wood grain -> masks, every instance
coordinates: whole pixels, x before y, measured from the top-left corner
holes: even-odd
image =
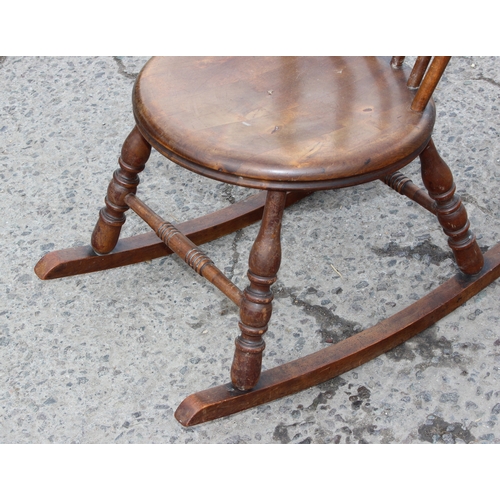
[[[172,57],[168,58],[154,58],[144,67],[137,80],[134,91],[134,115],[141,133],[162,154],[184,167],[211,178],[248,187],[282,190],[327,189],[361,183],[379,178],[407,164],[418,155],[430,138],[435,118],[434,106],[430,105],[420,114],[409,109],[416,92],[407,87],[408,69],[391,67],[390,58],[360,57],[221,57],[212,58]]]

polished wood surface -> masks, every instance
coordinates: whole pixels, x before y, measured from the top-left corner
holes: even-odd
[[[183,166],[208,177],[249,187],[292,190],[340,187],[374,180],[403,166],[416,157],[426,144],[431,134],[435,116],[434,105],[429,105],[422,114],[409,109],[416,91],[407,88],[408,70],[392,68],[389,58],[363,57],[240,57],[216,58],[172,57],[168,58],[153,58],[140,73],[134,91],[134,114],[141,133],[160,152]]]

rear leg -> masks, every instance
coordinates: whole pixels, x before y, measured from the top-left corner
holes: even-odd
[[[437,217],[445,233],[448,237],[448,243],[454,254],[458,267],[465,273],[471,275],[476,274],[483,268],[484,260],[474,235],[470,230],[470,225],[466,210],[456,192],[456,188],[451,170],[438,153],[432,139],[420,155],[422,178],[430,196],[436,203]]]
[[[118,241],[121,229],[126,219],[125,212],[129,208],[124,200],[125,196],[130,193],[136,193],[140,181],[138,174],[143,170],[151,152],[151,146],[140,133],[136,126],[124,142],[119,160],[119,168],[114,172],[113,177],[109,185],[105,202],[105,206],[101,209],[98,220],[92,235],[91,242],[92,247],[97,254],[106,254],[111,252],[115,247]]]

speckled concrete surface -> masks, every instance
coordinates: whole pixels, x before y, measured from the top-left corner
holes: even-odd
[[[227,381],[238,323],[234,305],[174,257],[100,273],[42,282],[32,272],[36,261],[49,250],[87,244],[122,143],[133,125],[130,98],[134,77],[147,58],[4,58],[0,60],[1,268],[0,285],[0,443],[500,443],[500,340],[499,283],[494,283],[455,312],[404,345],[336,379],[293,396],[226,418],[185,430],[172,416],[178,404],[190,393]],[[441,230],[431,215],[378,182],[337,192],[318,193],[286,211],[283,233],[283,263],[275,289],[276,303],[263,364],[268,368],[319,349],[328,343],[370,326],[406,306],[454,274],[456,270]],[[436,93],[439,118],[434,136],[436,144],[453,171],[482,249],[500,241],[500,116],[500,58],[487,57],[455,57]],[[158,213],[180,222],[245,197],[248,191],[201,179],[154,153],[142,177],[139,193]],[[204,246],[207,253],[239,285],[244,287],[248,250],[258,229],[254,226]],[[127,236],[148,230],[132,213],[123,232]],[[417,162],[404,169],[419,182]]]

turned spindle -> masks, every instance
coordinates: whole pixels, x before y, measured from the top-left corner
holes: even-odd
[[[132,193],[125,196],[125,201],[129,207],[147,223],[155,232],[160,239],[175,253],[180,257],[194,270],[203,277],[209,281],[227,296],[232,301],[239,306],[242,300],[242,291],[228,279],[221,270],[217,268],[211,259],[174,225],[169,222],[164,220],[143,202]]]

